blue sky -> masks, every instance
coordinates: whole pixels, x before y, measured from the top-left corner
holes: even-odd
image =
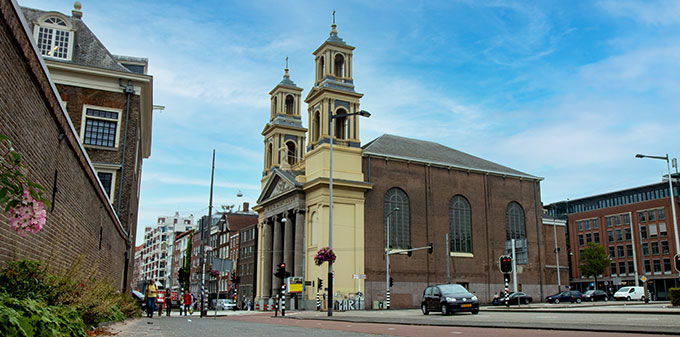
[[[269,91],[281,80],[287,55],[292,80],[307,94],[313,82],[313,52],[328,36],[334,8],[340,37],[355,47],[353,72],[356,89],[364,94],[361,105],[373,115],[362,122],[361,137],[363,144],[385,133],[434,141],[542,178],[542,199],[544,204],[658,182],[667,169],[664,161],[634,159],[635,153],[678,157],[680,126],[680,1],[375,1],[143,1],[82,1],[82,5],[83,19],[112,53],[149,58],[149,73],[154,76],[154,104],[166,106],[165,112],[154,112],[152,156],[144,162],[139,217],[140,231],[161,215],[207,215],[212,149],[216,150],[214,205],[255,203],[259,193],[263,154],[262,130],[269,117]],[[20,5],[70,14],[73,0],[19,0]],[[239,189],[245,197],[235,197]]]

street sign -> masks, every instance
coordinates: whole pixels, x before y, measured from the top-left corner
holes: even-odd
[[[612,278],[612,283],[615,285],[620,285],[621,283],[621,278],[619,277],[616,277]]]
[[[640,277],[640,279],[643,283],[647,281],[648,279],[647,277],[643,275],[644,276]]]
[[[353,274],[353,279],[366,279],[366,275],[364,274]]]

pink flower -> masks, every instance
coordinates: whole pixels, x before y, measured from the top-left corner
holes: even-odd
[[[22,196],[22,204],[23,206],[18,209],[12,208],[9,209],[9,214],[11,229],[15,231],[22,236],[27,232],[33,233],[34,234],[41,230],[46,221],[46,212],[44,204],[40,201],[32,198],[28,190],[25,190]]]

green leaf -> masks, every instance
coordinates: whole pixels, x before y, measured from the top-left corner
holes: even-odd
[[[0,141],[6,141],[10,142],[9,137],[3,134],[0,134]]]
[[[21,155],[19,152],[13,151],[14,152],[10,152],[10,156],[13,158],[11,158],[15,165],[19,165],[21,162]]]

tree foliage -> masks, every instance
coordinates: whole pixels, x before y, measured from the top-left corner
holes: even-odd
[[[603,274],[610,265],[611,261],[604,247],[598,244],[590,242],[580,255],[580,263],[579,268],[583,276],[588,277],[594,277],[597,283],[597,276]]]

